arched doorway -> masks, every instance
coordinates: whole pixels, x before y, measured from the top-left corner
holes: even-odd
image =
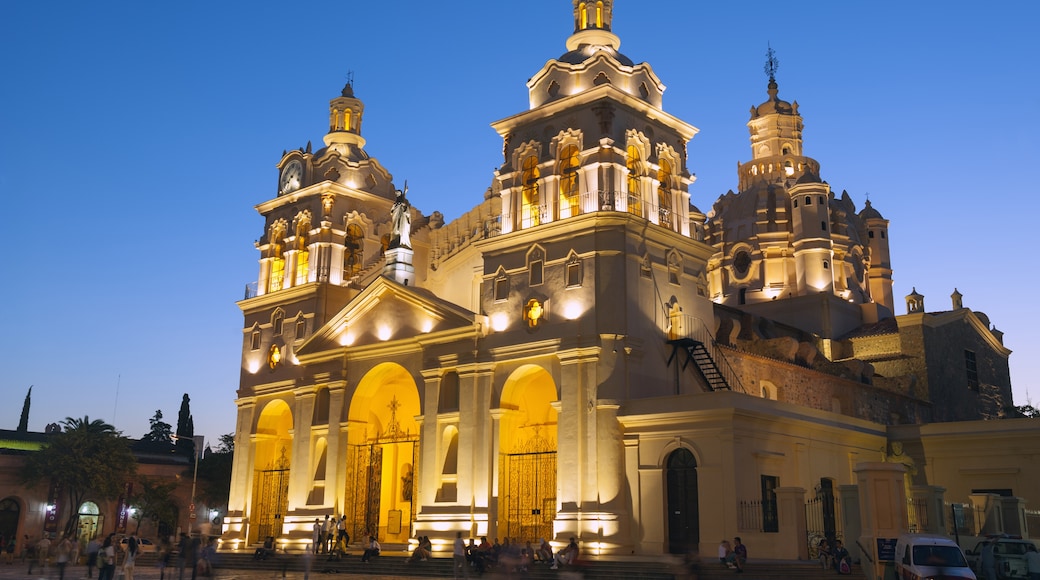
[[[291,459],[293,418],[288,404],[280,400],[275,400],[266,405],[259,418],[256,431],[253,515],[249,538],[251,542],[258,542],[269,536],[277,538],[281,535],[284,518],[288,508],[288,491]]]
[[[0,500],[0,537],[7,538],[11,538],[16,537],[21,513],[20,504],[16,499],[10,497]]]
[[[699,519],[697,465],[693,454],[685,448],[680,448],[669,454],[666,464],[667,503],[668,517],[668,541],[670,553],[685,553],[699,544]]]
[[[553,537],[553,523],[556,513],[557,471],[557,412],[550,404],[558,399],[556,386],[550,374],[540,367],[529,365],[516,370],[504,384],[500,407],[505,411],[500,420],[500,438],[498,516],[498,535],[524,541]]]
[[[414,476],[418,468],[419,448],[419,429],[414,417],[421,415],[421,405],[415,381],[405,368],[395,363],[382,363],[370,370],[360,382],[351,401],[349,412],[345,514],[351,539],[363,539],[370,534],[383,542],[404,543],[411,537],[411,525],[415,518],[418,478]]]
[[[77,539],[86,542],[100,534],[103,528],[103,522],[104,516],[100,514],[100,510],[97,504],[91,501],[86,501],[79,507],[78,514],[78,522]]]

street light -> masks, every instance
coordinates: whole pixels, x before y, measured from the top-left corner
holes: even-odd
[[[189,535],[191,535],[193,522],[196,518],[195,507],[195,501],[197,478],[198,463],[200,454],[200,450],[204,444],[205,436],[194,436],[190,438],[194,444],[194,467],[191,496],[189,508],[189,518],[188,529]],[[175,441],[188,438],[175,435],[170,436]]]

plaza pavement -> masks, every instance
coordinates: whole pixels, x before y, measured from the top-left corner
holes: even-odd
[[[214,577],[199,577],[199,580],[261,580],[267,579],[304,580],[309,578],[304,573],[288,571],[284,574],[280,571],[235,569],[223,571],[219,569]],[[0,562],[0,578],[24,580],[59,580],[58,568],[49,565],[44,571],[34,567],[32,575],[27,574],[28,566],[17,561],[12,565]],[[333,578],[379,580],[417,580],[421,577],[403,576],[334,574],[329,575],[318,572],[311,572],[309,579]],[[160,580],[159,568],[153,566],[136,567],[133,580]],[[86,578],[86,566],[75,566],[66,568],[64,580],[81,580]],[[163,580],[178,580],[176,568],[172,574],[168,568]],[[190,580],[190,573],[185,573],[185,580]],[[123,576],[117,576],[115,580],[124,580]],[[93,578],[97,579],[97,573],[95,569]],[[422,580],[429,580],[428,576]]]

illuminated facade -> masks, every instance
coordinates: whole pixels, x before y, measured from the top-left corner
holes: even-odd
[[[398,197],[389,173],[365,152],[361,126],[364,108],[349,83],[331,103],[326,148],[289,151],[281,157],[277,196],[256,206],[265,221],[257,284],[239,304],[245,317],[233,480],[223,541],[232,547],[255,543],[270,535],[298,548],[309,542],[314,518],[344,515],[353,539],[372,533],[384,544],[400,544],[421,533],[445,547],[456,533],[525,539],[578,537],[592,553],[659,553],[700,543],[704,550],[744,529],[737,516],[738,503],[853,482],[856,462],[875,459],[886,445],[888,424],[927,422],[947,377],[912,381],[906,375],[933,373],[932,344],[952,336],[978,351],[980,370],[975,390],[993,400],[974,417],[999,416],[1010,399],[1007,356],[996,330],[967,308],[940,320],[921,312],[894,319],[889,261],[886,222],[870,205],[857,214],[847,196],[835,199],[813,160],[803,155],[798,108],[778,99],[775,80],[769,81],[769,100],[751,113],[753,158],[740,167],[740,193],[723,195],[708,218],[690,204],[687,144],[698,130],[663,111],[663,85],[647,63],[636,64],[619,52],[620,40],[611,30],[613,1],[573,1],[574,30],[561,57],[550,61],[529,80],[530,109],[492,124],[504,140],[504,158],[483,201],[453,222],[410,208],[410,243],[397,245],[390,211]],[[791,556],[789,547],[763,524],[754,545],[761,556]],[[902,375],[874,376],[875,362]]]

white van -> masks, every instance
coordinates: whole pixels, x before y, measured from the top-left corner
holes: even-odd
[[[944,536],[928,534],[904,534],[898,537],[895,554],[895,567],[897,577],[901,580],[976,579],[961,549],[955,541]]]

